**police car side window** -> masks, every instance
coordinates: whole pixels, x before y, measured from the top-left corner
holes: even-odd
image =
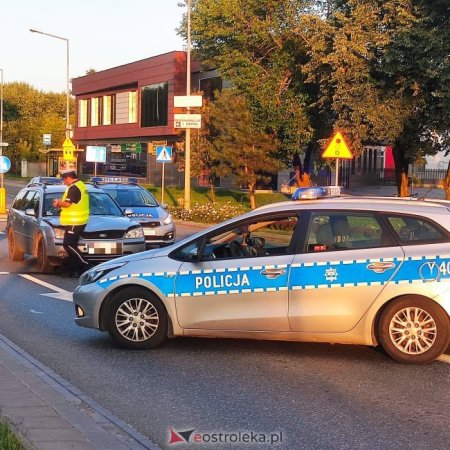
[[[397,215],[389,215],[387,219],[402,244],[418,244],[422,243],[424,244],[436,242],[448,242],[448,238],[443,230],[441,230],[439,226],[426,219],[417,216]]]
[[[307,241],[307,252],[315,252],[369,248],[388,246],[395,245],[391,237],[387,236],[381,225],[375,216],[370,213],[354,213],[324,212],[312,214]]]
[[[235,228],[211,237],[206,243],[204,251],[204,259],[226,259],[285,255],[290,252],[292,238],[298,222],[297,216],[283,216],[285,217],[266,218],[256,221],[243,223]]]
[[[19,192],[15,199],[13,203],[12,208],[18,210],[22,210],[22,204],[23,206],[25,196],[28,191],[24,190],[24,191]]]

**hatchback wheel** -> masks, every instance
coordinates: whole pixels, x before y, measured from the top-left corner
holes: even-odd
[[[118,292],[111,300],[106,312],[107,316],[106,319],[107,329],[110,335],[117,344],[122,347],[132,349],[144,349],[153,348],[161,344],[167,336],[167,314],[161,301],[147,290],[139,287],[131,287]]]
[[[12,261],[22,261],[24,258],[24,252],[17,242],[14,232],[11,227],[10,229],[9,227],[8,234],[8,247],[9,259]]]
[[[38,272],[43,273],[51,273],[54,269],[49,260],[46,249],[44,238],[40,235],[37,240],[37,248],[36,252],[37,260],[37,268]]]
[[[443,353],[448,347],[450,340],[450,320],[445,311],[437,304],[430,300],[414,296],[405,296],[388,305],[382,314],[379,326],[379,336],[381,344],[387,353],[397,361],[415,364],[431,362]]]

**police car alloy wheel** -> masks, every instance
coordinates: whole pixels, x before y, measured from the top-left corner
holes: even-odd
[[[107,309],[106,323],[109,334],[118,345],[125,348],[136,349],[144,349],[153,348],[161,344],[167,336],[167,314],[160,300],[144,289],[137,287],[131,287],[120,291],[112,297]]]
[[[10,228],[8,231],[8,245],[9,259],[12,261],[22,261],[24,258],[24,252],[19,246],[15,237],[13,230]]]
[[[383,347],[388,354],[398,361],[406,363],[424,363],[431,362],[446,350],[450,342],[450,321],[447,315],[440,306],[427,299],[416,296],[406,296],[391,303],[383,312],[380,321],[380,340]]]

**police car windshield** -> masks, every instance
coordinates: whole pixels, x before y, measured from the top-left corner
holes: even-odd
[[[123,216],[123,212],[111,198],[108,194],[100,192],[89,192],[90,215]],[[43,215],[47,217],[60,215],[60,209],[53,207],[52,203],[54,199],[61,199],[63,193],[57,192],[45,194]]]
[[[151,193],[145,189],[137,188],[139,189],[133,188],[128,189],[121,188],[117,189],[112,187],[103,187],[111,196],[122,208],[133,207],[154,207],[158,205],[156,200]]]

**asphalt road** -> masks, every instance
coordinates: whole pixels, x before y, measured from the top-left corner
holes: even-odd
[[[447,448],[450,441],[449,419],[450,409],[450,364],[437,362],[424,366],[409,366],[396,363],[382,353],[368,347],[217,339],[174,339],[157,349],[149,351],[128,351],[114,348],[107,334],[75,326],[73,304],[68,299],[75,286],[76,280],[34,273],[34,260],[29,258],[23,262],[10,263],[7,258],[6,238],[3,233],[0,237],[0,331],[27,352],[165,449],[175,448],[170,442],[170,430],[177,432],[193,430],[205,439],[237,439],[247,432],[251,443],[208,443],[205,448],[224,449],[263,449],[272,447],[290,449],[396,449],[400,448],[433,449]],[[262,442],[263,436],[280,441],[274,445]],[[176,448],[191,448],[194,444],[177,443]],[[182,233],[193,232],[185,226]]]

